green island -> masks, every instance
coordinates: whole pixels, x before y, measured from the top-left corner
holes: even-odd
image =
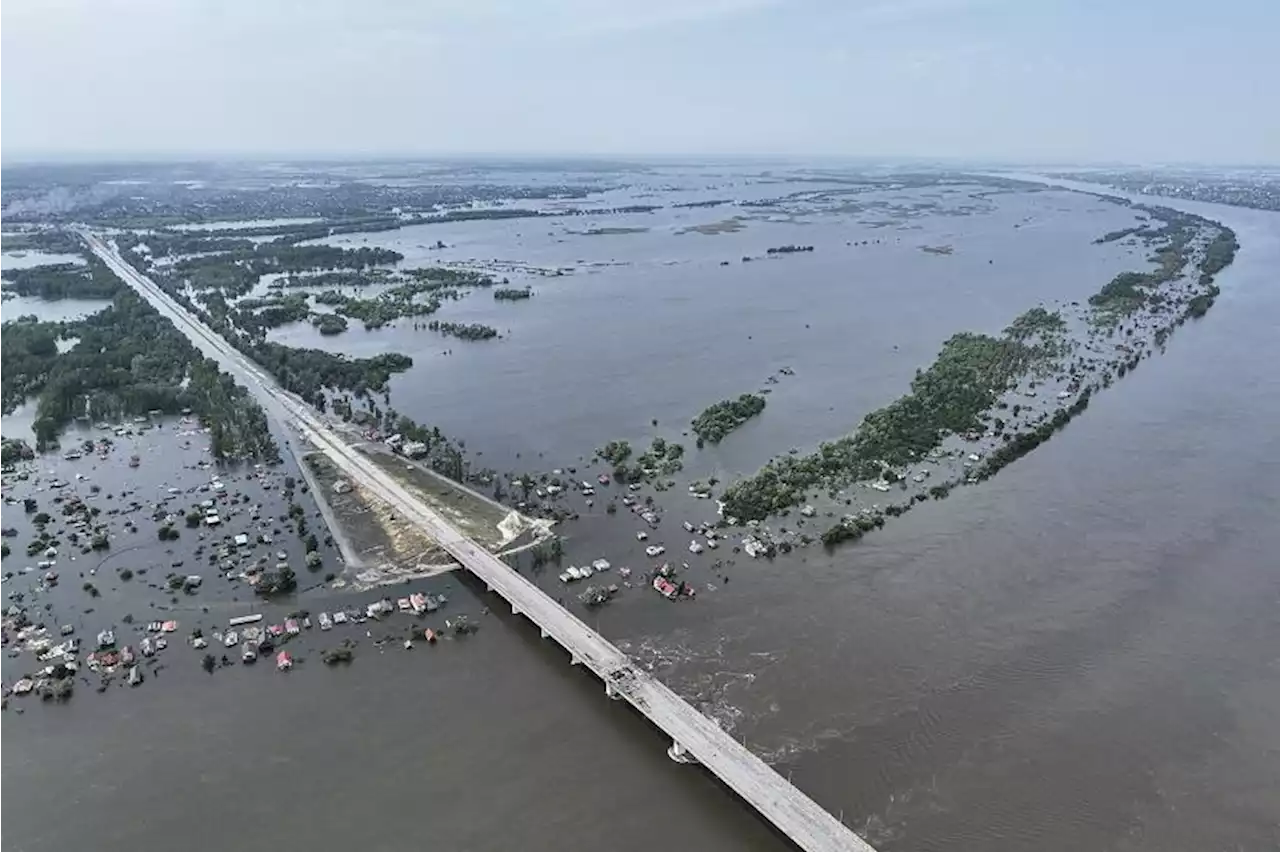
[[[328,313],[318,313],[312,315],[311,321],[321,334],[328,336],[340,334],[348,329],[348,320],[343,315]]]
[[[762,395],[746,393],[733,400],[726,400],[710,405],[691,422],[696,435],[699,448],[706,442],[718,443],[731,432],[762,412],[766,405],[766,399]]]
[[[655,437],[647,450],[636,458],[634,465],[628,466],[625,461],[632,455],[632,449],[628,441],[611,441],[597,451],[601,458],[614,464],[613,476],[620,481],[646,481],[660,477],[671,476],[683,467],[684,446],[678,443],[669,441],[661,437]],[[666,490],[664,486],[657,490]]]
[[[445,335],[461,339],[474,341],[491,339],[499,336],[496,328],[479,323],[469,323],[441,322],[433,319],[428,325],[428,329]]]
[[[939,445],[945,436],[981,428],[981,417],[1018,379],[1053,355],[1060,342],[1052,331],[1036,344],[1028,334],[1016,339],[1007,332],[1001,338],[963,332],[947,339],[936,361],[926,370],[918,372],[911,384],[911,392],[867,416],[854,434],[822,445],[816,452],[802,456],[784,456],[773,460],[752,477],[731,485],[723,494],[726,514],[745,520],[759,520],[803,502],[807,491],[821,484],[833,485],[881,477],[885,470],[914,462]]]
[[[337,304],[336,311],[346,317],[361,320],[366,328],[370,330],[380,328],[402,317],[430,315],[439,309],[440,301],[434,298],[423,302],[414,301],[414,297],[419,290],[410,284],[390,289],[373,298],[367,299],[348,298]]]
[[[521,288],[503,287],[493,289],[493,298],[500,301],[504,300],[511,301],[515,301],[528,299],[532,297],[533,293],[532,289],[528,287]]]
[[[942,441],[951,436],[995,436],[999,443],[984,457],[971,453],[959,478],[920,488],[905,503],[843,516],[821,536],[827,546],[856,540],[924,499],[945,497],[955,484],[981,482],[1044,442],[1089,406],[1093,393],[1137,366],[1143,352],[1118,344],[1094,384],[1084,385],[1084,359],[1065,363],[1077,344],[1069,338],[1069,323],[1062,314],[1037,307],[1017,317],[999,337],[969,333],[953,334],[929,368],[918,370],[907,394],[867,416],[852,434],[820,445],[815,452],[776,457],[755,474],[731,485],[722,495],[724,514],[732,520],[762,520],[803,503],[811,490],[825,487],[834,498],[837,489],[855,483],[873,483],[880,492],[895,483],[906,490],[905,470],[911,465],[940,456]],[[1162,345],[1173,328],[1206,313],[1218,292],[1213,277],[1233,261],[1238,246],[1234,233],[1220,224],[1166,208],[1139,207],[1164,225],[1127,230],[1122,236],[1106,235],[1110,241],[1134,234],[1141,236],[1153,250],[1153,271],[1120,273],[1090,298],[1080,318],[1093,335],[1115,334],[1115,324],[1141,309],[1160,322],[1153,343]],[[1070,383],[1058,397],[1070,401],[1029,421],[1022,429],[1009,428],[1000,415],[1010,404],[1002,397],[1018,388],[1029,388],[1054,376]],[[1193,275],[1187,266],[1198,258]],[[1022,405],[1011,407],[1015,419]],[[912,479],[924,483],[922,472]]]

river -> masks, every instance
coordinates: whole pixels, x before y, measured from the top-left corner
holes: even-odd
[[[1179,329],[1166,350],[1103,394],[1060,435],[992,480],[920,507],[853,547],[736,565],[731,583],[691,603],[618,606],[600,614],[600,630],[655,665],[671,685],[719,716],[807,792],[883,850],[1273,849],[1280,815],[1279,706],[1280,582],[1273,555],[1280,551],[1280,378],[1279,216],[1265,212],[1169,201],[1234,227],[1242,245],[1235,264],[1218,277],[1223,293],[1207,318]],[[156,846],[402,849],[423,844],[452,849],[783,849],[786,845],[698,769],[669,762],[660,736],[618,706],[517,619],[492,614],[465,648],[363,653],[350,669],[307,671],[304,677],[207,677],[194,665],[172,665],[145,692],[116,691],[4,720],[4,775],[10,799],[7,843],[15,850]],[[949,315],[922,334],[885,335],[880,383],[811,425],[811,439],[832,435],[930,359],[940,333],[1003,322],[1035,302],[1004,296],[980,318]],[[593,442],[652,410],[646,403],[620,415],[601,404]],[[929,313],[887,303],[876,327],[893,328]],[[614,538],[587,527],[573,533],[576,548],[605,547]],[[527,424],[501,428],[537,434],[560,421],[538,410]],[[726,467],[749,468],[763,459],[754,442]],[[576,416],[562,440],[581,446]],[[1094,274],[1072,286],[1086,294],[1100,283]],[[899,340],[911,355],[887,355]],[[591,387],[570,396],[590,404]]]

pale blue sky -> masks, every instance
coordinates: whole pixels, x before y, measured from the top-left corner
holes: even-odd
[[[5,0],[0,6],[0,149],[6,157],[76,154],[377,154],[462,153],[755,154],[991,158],[1029,161],[1280,162],[1280,0],[635,0]]]

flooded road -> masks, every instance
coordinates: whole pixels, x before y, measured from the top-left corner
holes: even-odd
[[[1280,433],[1280,334],[1280,217],[1260,211],[1168,202],[1232,226],[1242,243],[1235,264],[1218,277],[1223,293],[1206,318],[1178,330],[1164,355],[1145,361],[1052,440],[987,482],[924,505],[859,543],[828,555],[812,548],[772,562],[739,561],[730,584],[687,605],[651,599],[602,611],[597,626],[726,723],[808,793],[883,850],[1274,849],[1280,820],[1280,663],[1280,572]],[[669,762],[663,741],[517,621],[492,614],[466,646],[362,654],[349,670],[204,674],[178,655],[154,685],[5,718],[4,769],[10,812],[6,841],[14,849],[132,849],[142,845],[399,849],[423,843],[452,849],[577,848],[782,849],[782,842],[697,769]],[[574,529],[572,547],[606,547],[609,534]],[[1031,302],[1008,304],[1010,318]]]

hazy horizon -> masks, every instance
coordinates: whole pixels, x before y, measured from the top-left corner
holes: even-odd
[[[0,114],[5,165],[33,162],[527,158],[904,160],[1001,164],[1266,165],[1280,163],[1280,119],[1267,82],[1280,80],[1280,58],[1269,42],[1280,27],[1280,5],[1263,0],[1227,0],[1208,9],[1189,0],[1134,0],[1117,9],[1060,0],[651,0],[642,4],[580,0],[460,0],[276,3],[127,0],[10,0],[0,7]]]

